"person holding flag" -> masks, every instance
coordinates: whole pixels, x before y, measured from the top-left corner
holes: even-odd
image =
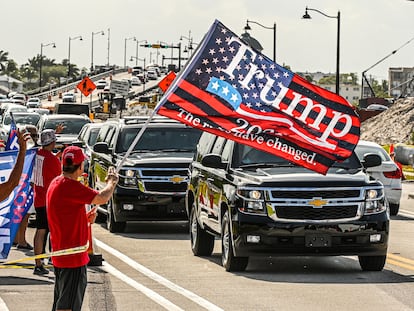
[[[33,201],[33,195],[30,182],[33,166],[33,162],[36,150],[27,150],[27,141],[30,137],[26,131],[17,129],[15,122],[12,122],[10,131],[6,145],[6,150],[0,153],[0,181],[2,181],[0,188],[0,205],[2,209],[2,214],[5,220],[0,225],[0,229],[2,232],[2,238],[3,242],[0,246],[0,258],[3,259],[8,257],[12,243],[17,232],[20,224],[31,205]],[[8,239],[9,243],[6,242]]]

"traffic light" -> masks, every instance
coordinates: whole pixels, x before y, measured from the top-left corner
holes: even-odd
[[[141,47],[154,48],[171,48],[171,46],[166,44],[152,44],[146,43],[148,44],[144,44],[140,45]]]

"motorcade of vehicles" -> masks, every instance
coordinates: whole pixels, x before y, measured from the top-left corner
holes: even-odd
[[[92,187],[101,191],[106,185],[105,179],[107,170],[110,166],[119,167],[119,181],[112,197],[107,204],[98,207],[99,218],[106,218],[107,229],[111,232],[123,232],[128,221],[143,221],[188,220],[185,210],[184,197],[188,182],[188,168],[193,156],[201,131],[164,117],[153,117],[149,123],[148,116],[143,117],[126,117],[119,120],[108,120],[102,124],[91,156],[89,173]],[[129,155],[124,159],[126,154],[143,127],[147,123],[146,127],[141,136]]]
[[[57,142],[56,140],[56,149],[60,150],[67,146],[72,144],[72,142],[76,140],[82,128],[86,123],[90,123],[92,122],[89,117],[83,114],[82,115],[70,114],[49,114],[47,115],[42,115],[37,125],[39,133],[45,129],[56,129],[59,125],[63,125],[63,129],[61,133],[56,133]]]
[[[357,255],[362,270],[377,271],[382,270],[386,261],[389,231],[389,213],[383,185],[365,172],[366,168],[377,166],[382,162],[377,154],[365,154],[362,164],[354,153],[342,163],[336,162],[328,171],[326,175],[319,174],[269,153],[220,137],[204,132],[199,141],[194,159],[190,166],[190,179],[186,197],[186,209],[190,219],[190,243],[192,251],[196,256],[212,256],[215,238],[221,239],[222,247],[221,262],[226,271],[242,271],[246,269],[250,257],[285,256],[322,256]]]
[[[377,143],[363,140],[360,140],[355,149],[355,153],[362,162],[365,154],[374,153],[381,157],[381,165],[368,168],[367,171],[369,175],[378,180],[384,185],[385,192],[385,196],[389,203],[390,215],[397,215],[399,211],[400,201],[402,193],[402,173],[396,163],[391,158],[389,154]]]

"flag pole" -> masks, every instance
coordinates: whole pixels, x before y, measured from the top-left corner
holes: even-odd
[[[151,113],[141,129],[140,130],[129,148],[124,156],[116,168],[116,171],[118,174],[122,166],[131,153],[134,148],[143,134],[151,120],[152,120],[157,110],[153,109],[152,113]]]

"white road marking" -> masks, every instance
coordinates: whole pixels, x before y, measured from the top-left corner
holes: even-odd
[[[2,300],[0,296],[0,311],[9,311],[9,310],[7,306],[3,300]]]
[[[404,216],[410,218],[414,218],[414,212],[406,210],[401,210],[400,208],[398,215]]]
[[[165,308],[165,309],[173,311],[185,311],[174,304],[170,301],[148,288],[132,279],[115,268],[106,262],[103,262],[103,270],[113,275],[122,281],[141,292],[149,298]]]
[[[99,240],[95,239],[94,240],[97,246],[105,250],[124,262],[136,270],[150,278],[155,281],[174,291],[179,294],[184,296],[207,310],[212,311],[222,311],[224,310],[203,298],[188,290],[176,284],[161,276],[135,261],[108,245]]]

